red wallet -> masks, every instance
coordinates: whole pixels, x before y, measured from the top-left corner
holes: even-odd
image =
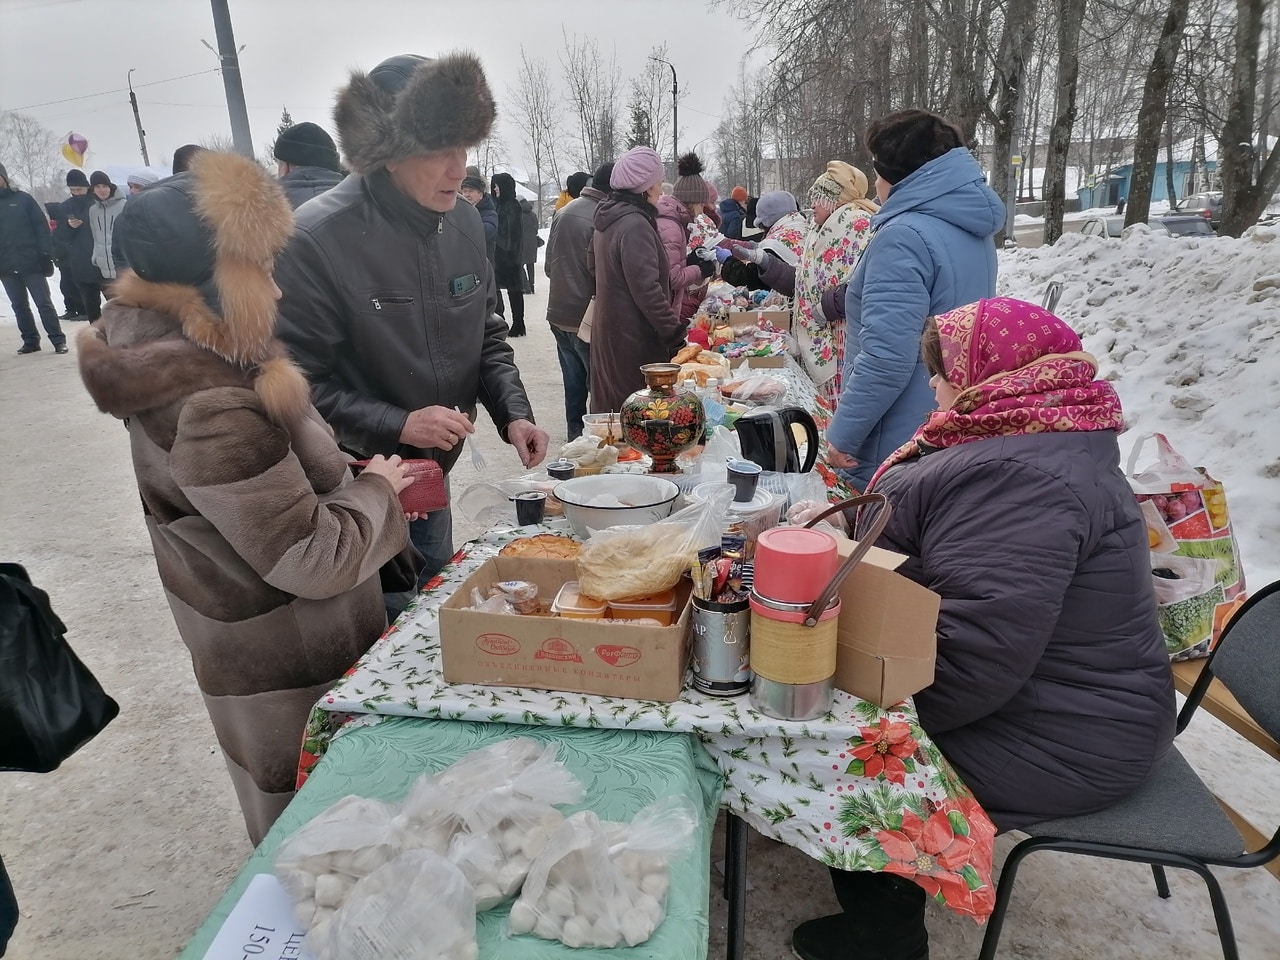
[[[415,478],[415,482],[399,493],[399,500],[405,513],[429,514],[448,508],[448,499],[443,471],[436,461],[428,459],[407,459],[402,461],[406,474]],[[362,468],[368,464],[369,460],[357,460],[350,465],[356,468]]]

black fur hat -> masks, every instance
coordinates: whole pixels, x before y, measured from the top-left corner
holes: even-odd
[[[480,61],[471,53],[454,53],[435,59],[405,54],[386,60],[368,73],[353,71],[348,85],[337,94],[333,117],[347,164],[355,173],[368,174],[392,162],[413,155],[451,147],[471,147],[487,138],[496,116],[496,106]]]

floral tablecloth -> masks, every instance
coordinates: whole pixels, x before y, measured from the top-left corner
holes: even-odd
[[[995,826],[921,728],[910,700],[886,709],[838,691],[831,713],[812,723],[779,721],[752,710],[747,696],[724,699],[705,696],[688,687],[681,701],[666,703],[524,689],[447,683],[441,675],[438,608],[476,568],[510,540],[539,530],[521,528],[490,534],[465,546],[378,642],[317,705],[309,719],[299,773],[299,786],[344,724],[378,722],[360,715],[393,715],[440,719],[689,732],[697,734],[725,775],[722,803],[760,832],[832,866],[852,870],[880,870],[911,878],[948,909],[982,919],[993,909],[992,861]],[[543,525],[542,531],[567,532],[562,520]]]

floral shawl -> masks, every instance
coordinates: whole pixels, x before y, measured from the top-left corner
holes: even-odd
[[[843,359],[844,323],[829,323],[821,313],[821,298],[825,292],[847,281],[872,235],[871,215],[854,203],[846,203],[833,212],[823,225],[809,230],[797,270],[793,319],[793,329],[799,344],[803,367],[823,394],[831,399],[839,396],[841,366]]]
[[[1110,383],[1096,379],[1097,361],[1082,349],[1080,338],[1066,323],[1036,305],[1011,298],[992,298],[961,307],[936,317],[947,380],[961,391],[949,409],[934,411],[910,441],[893,453],[877,471],[867,489],[891,466],[921,454],[924,448],[943,448],[993,437],[1044,432],[1122,430],[1124,421],[1119,397]]]

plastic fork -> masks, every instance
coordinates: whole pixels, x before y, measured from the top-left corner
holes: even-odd
[[[472,468],[479,472],[486,469],[487,465],[486,459],[475,441],[475,434],[473,433],[465,441],[469,452]],[[454,411],[462,412],[456,405]]]

